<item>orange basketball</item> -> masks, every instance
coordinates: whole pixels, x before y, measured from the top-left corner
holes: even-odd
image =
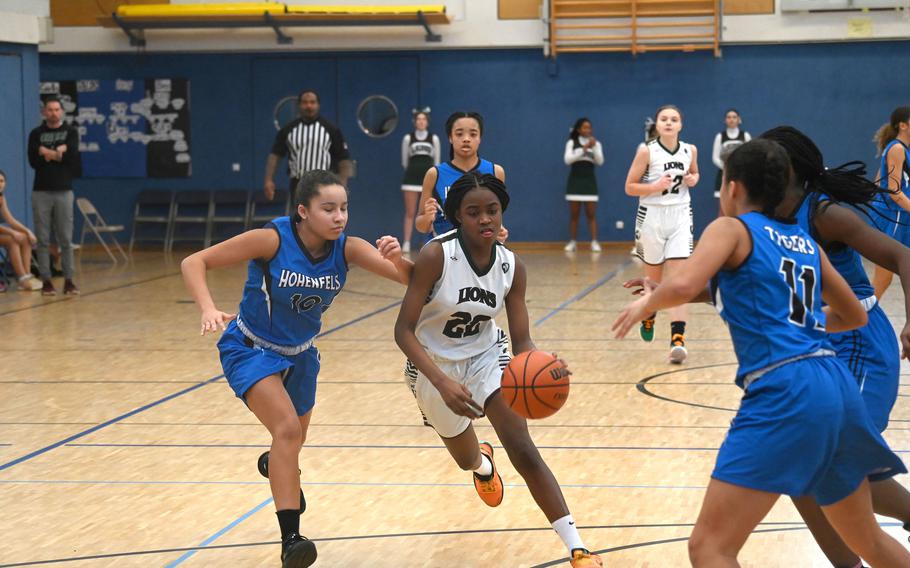
[[[550,416],[559,410],[567,400],[570,386],[568,370],[565,365],[549,353],[537,350],[533,350],[516,355],[504,370],[501,385],[502,396],[511,409],[521,416],[531,419],[538,419]]]

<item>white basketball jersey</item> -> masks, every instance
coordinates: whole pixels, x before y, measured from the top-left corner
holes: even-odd
[[[490,266],[476,267],[462,246],[457,229],[436,237],[431,241],[442,244],[444,259],[443,271],[428,297],[416,327],[416,338],[433,356],[451,360],[462,360],[482,353],[495,344],[499,338],[500,330],[493,319],[504,307],[505,298],[511,287],[515,269],[515,255],[498,241],[494,246]]]
[[[691,146],[680,140],[676,152],[671,152],[661,144],[658,138],[646,143],[650,158],[648,166],[642,178],[640,183],[654,183],[667,173],[671,175],[671,186],[663,192],[640,197],[640,204],[648,206],[657,205],[671,205],[686,204],[690,202],[689,188],[683,180],[685,175],[689,172],[692,160],[692,153]]]

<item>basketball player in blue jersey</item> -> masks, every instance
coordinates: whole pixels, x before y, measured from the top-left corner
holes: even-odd
[[[781,495],[813,497],[822,507],[824,514],[847,544],[874,567],[910,567],[910,553],[881,529],[875,520],[867,476],[874,472],[884,476],[907,472],[901,460],[890,450],[867,412],[854,376],[830,348],[826,332],[843,332],[866,324],[867,312],[816,242],[796,224],[774,217],[789,184],[790,163],[781,145],[762,138],[742,145],[728,157],[720,196],[725,216],[709,224],[691,258],[652,292],[648,285],[642,298],[627,306],[613,325],[617,337],[624,337],[644,314],[697,299],[712,299],[729,327],[739,365],[735,382],[746,392],[722,446],[689,545],[689,557],[694,567],[738,566],[736,558],[745,541]]]
[[[876,203],[879,214],[876,224],[885,233],[910,247],[910,197],[907,193],[910,186],[910,123],[910,106],[903,106],[893,110],[889,122],[880,127],[874,138],[881,156],[878,177],[880,187],[891,190],[889,195],[880,196]],[[874,275],[873,282],[876,296],[880,299],[890,285],[894,272],[877,265]]]
[[[829,338],[839,358],[848,366],[860,388],[864,402],[877,429],[882,433],[887,427],[890,413],[898,397],[900,359],[910,352],[910,249],[873,227],[858,215],[854,207],[868,209],[884,190],[864,178],[864,167],[858,162],[827,170],[820,149],[804,134],[791,126],[781,126],[765,132],[760,138],[776,141],[785,149],[791,161],[793,172],[787,192],[777,211],[779,218],[795,218],[800,226],[825,250],[832,265],[845,280],[868,312],[868,324],[854,331],[829,334]],[[900,275],[905,295],[905,324],[900,335],[902,354],[891,323],[878,303],[862,263],[860,254]],[[811,497],[799,497],[794,503],[828,558],[836,568],[855,568],[861,565],[860,558],[848,548],[832,529]],[[875,475],[869,477],[875,513],[899,519],[910,529],[910,493],[893,478],[878,481]]]
[[[255,229],[187,257],[182,263],[184,282],[202,311],[201,334],[225,330],[218,344],[223,370],[229,384],[272,435],[271,450],[260,459],[260,470],[268,476],[282,536],[282,560],[284,568],[309,567],[316,559],[315,544],[300,535],[299,517],[305,507],[299,479],[298,454],[305,439],[314,403],[320,359],[314,342],[321,328],[321,316],[344,286],[349,263],[356,265],[385,278],[407,284],[413,264],[401,257],[400,245],[394,237],[382,237],[375,248],[358,237],[347,237],[344,232],[348,217],[348,193],[335,175],[322,169],[304,173],[296,189],[296,215],[276,218],[261,229]],[[206,282],[206,270],[234,265],[247,260],[248,274],[238,315],[221,312],[216,306]]]
[[[487,442],[478,442],[471,420],[487,415],[514,466],[523,478],[533,497],[565,545],[573,568],[602,568],[600,557],[586,549],[555,477],[539,453],[529,433],[526,420],[508,407],[500,391],[503,370],[510,360],[508,341],[493,319],[505,307],[514,350],[522,353],[536,348],[530,336],[525,294],[527,277],[523,262],[497,240],[509,196],[503,183],[493,175],[470,172],[459,178],[451,187],[445,206],[446,217],[454,223],[455,229],[430,241],[421,250],[395,326],[395,340],[408,358],[406,377],[427,424],[440,436],[453,459],[463,470],[473,472],[474,486],[480,497],[490,508],[500,505],[504,494],[502,481],[493,462],[493,447]]]
[[[450,144],[450,160],[429,169],[424,177],[421,198],[421,206],[417,209],[423,211],[416,218],[415,225],[418,230],[425,233],[431,233],[430,238],[450,231],[454,228],[450,220],[446,218],[443,209],[450,188],[455,181],[467,172],[476,172],[482,174],[491,174],[501,181],[505,183],[505,172],[501,166],[479,157],[478,152],[484,128],[482,116],[476,112],[457,111],[449,116],[445,125]],[[503,232],[499,238],[503,242],[507,236],[507,232],[503,226]]]

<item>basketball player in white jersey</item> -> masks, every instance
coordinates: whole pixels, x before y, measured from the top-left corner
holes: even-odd
[[[503,483],[493,463],[493,446],[487,442],[478,442],[471,420],[487,415],[513,464],[524,479],[532,495],[567,548],[572,568],[602,568],[600,557],[590,552],[582,541],[555,477],[540,455],[529,434],[526,420],[509,408],[500,393],[502,371],[511,358],[505,335],[492,319],[505,307],[515,352],[525,352],[536,348],[530,337],[528,315],[525,303],[526,271],[518,257],[496,240],[510,198],[502,181],[490,174],[467,172],[450,186],[444,205],[444,213],[455,229],[433,239],[421,249],[395,327],[395,340],[408,358],[406,377],[427,424],[435,429],[459,467],[473,473],[475,489],[486,505],[496,508],[503,499]]]
[[[655,282],[661,281],[665,271],[672,272],[676,265],[690,256],[694,246],[694,228],[689,190],[698,183],[697,148],[678,139],[682,126],[682,112],[674,105],[664,105],[654,114],[657,136],[638,150],[628,173],[625,188],[628,195],[640,197],[635,230],[636,254],[645,264],[645,276]],[[686,360],[685,329],[687,311],[684,305],[669,310],[671,318],[670,362],[680,364]],[[640,335],[645,342],[653,342],[656,313],[640,324]]]

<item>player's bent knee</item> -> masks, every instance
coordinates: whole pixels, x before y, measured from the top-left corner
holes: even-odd
[[[299,448],[302,444],[304,436],[301,426],[295,416],[293,419],[283,420],[273,428],[272,433],[273,440],[277,443],[282,444],[288,444]]]

